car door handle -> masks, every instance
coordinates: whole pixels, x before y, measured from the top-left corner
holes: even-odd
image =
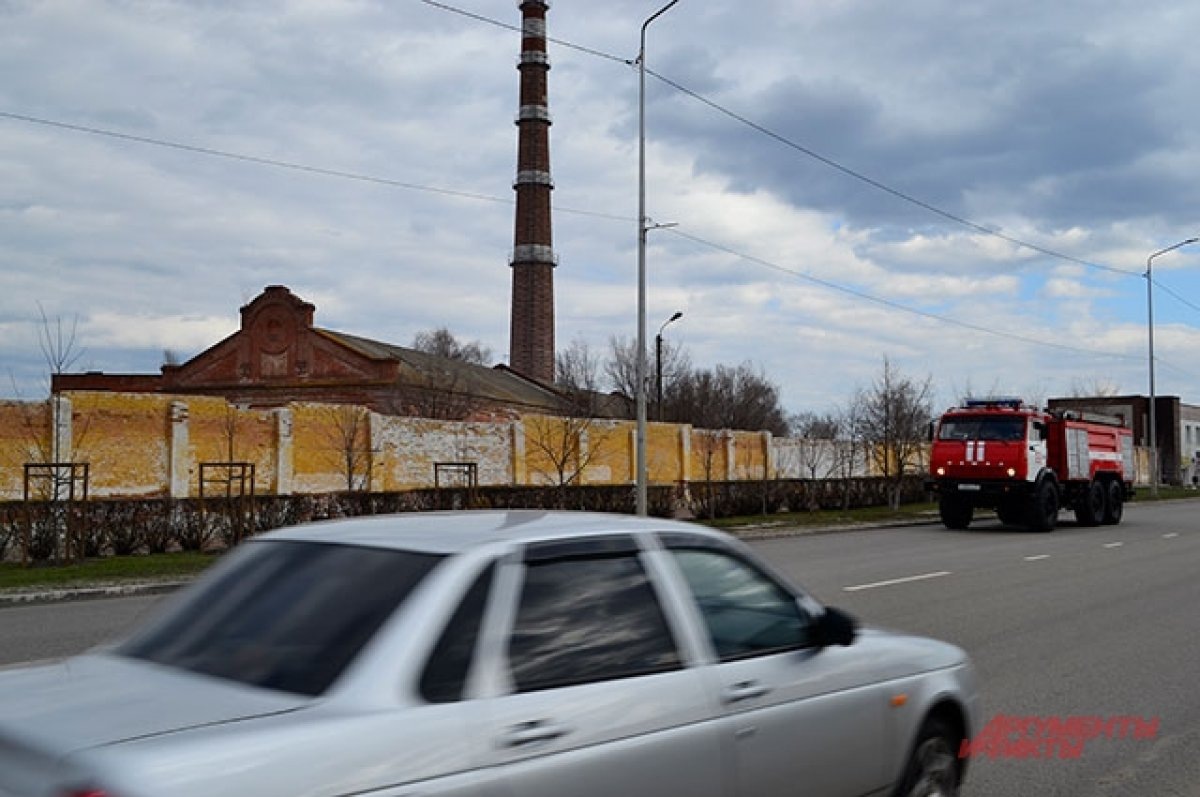
[[[734,684],[725,688],[722,697],[725,704],[731,704],[750,699],[761,698],[770,692],[770,688],[757,681],[750,680]]]
[[[567,726],[545,720],[533,720],[512,725],[507,731],[500,736],[499,742],[502,747],[519,747],[553,740],[569,734],[572,730]]]

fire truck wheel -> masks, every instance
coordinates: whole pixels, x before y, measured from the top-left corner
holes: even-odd
[[[1092,481],[1089,485],[1084,495],[1080,497],[1074,509],[1078,524],[1082,526],[1097,526],[1105,519],[1106,505],[1108,500],[1104,482]]]
[[[1049,480],[1045,480],[1037,488],[1028,507],[1028,526],[1030,530],[1040,532],[1052,531],[1056,527],[1059,508],[1059,501],[1058,492],[1054,483]]]
[[[1103,516],[1103,524],[1114,525],[1120,523],[1123,515],[1124,489],[1119,481],[1113,480],[1107,484],[1105,506]]]
[[[968,528],[973,516],[973,506],[968,502],[952,496],[942,496],[939,501],[939,512],[942,522],[947,528],[957,530],[964,530]]]

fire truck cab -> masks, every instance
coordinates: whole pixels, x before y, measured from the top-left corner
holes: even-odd
[[[977,509],[994,509],[1004,524],[1024,526],[1035,531],[1050,531],[1056,526],[1060,508],[1072,508],[1080,525],[1116,524],[1122,519],[1124,501],[1131,497],[1134,466],[1132,433],[1120,419],[1069,412],[1039,410],[1013,398],[968,399],[963,405],[947,411],[931,428],[929,489],[937,495],[941,520],[950,529],[967,529]]]

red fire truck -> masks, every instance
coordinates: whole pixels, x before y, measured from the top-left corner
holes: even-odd
[[[970,525],[976,509],[994,509],[1004,524],[1025,526],[1034,531],[1051,531],[1056,525],[1060,508],[1072,508],[1080,525],[1117,524],[1122,518],[1124,501],[1133,495],[1134,449],[1131,430],[1118,418],[1067,411],[1040,410],[1026,405],[1019,399],[968,399],[963,406],[949,410],[933,425],[928,487],[937,495],[941,519],[948,529],[965,529]]]

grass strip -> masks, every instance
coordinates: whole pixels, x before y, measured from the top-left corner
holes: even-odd
[[[10,562],[0,563],[0,590],[44,588],[53,589],[77,586],[145,581],[164,581],[189,578],[201,572],[218,559],[218,555],[190,552],[105,557],[62,565],[44,563],[28,566]]]

